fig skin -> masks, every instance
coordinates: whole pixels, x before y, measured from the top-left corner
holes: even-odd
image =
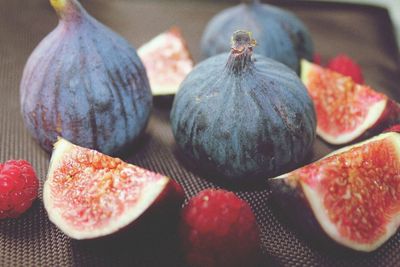
[[[50,0],[59,17],[59,24],[50,34],[43,39],[30,56],[24,70],[20,88],[20,96],[21,109],[26,127],[31,134],[46,151],[50,152],[55,141],[59,135],[81,146],[95,149],[107,154],[115,154],[134,141],[143,131],[149,118],[152,106],[152,97],[145,69],[134,48],[124,39],[89,15],[77,0]]]
[[[314,50],[311,35],[306,27],[297,16],[290,12],[274,6],[266,4],[262,4],[256,0],[246,0],[241,4],[224,10],[213,17],[206,27],[201,40],[201,50],[203,59],[228,51],[229,47],[227,41],[234,30],[241,29],[251,31],[254,37],[260,44],[255,48],[254,52],[278,61],[286,65],[295,71],[299,72],[301,57],[312,61]]]
[[[209,170],[231,182],[255,182],[260,178],[271,177],[289,169],[296,167],[304,161],[313,144],[315,137],[316,121],[314,107],[305,87],[294,72],[284,65],[271,59],[255,54],[252,59],[251,53],[245,52],[236,54],[236,48],[232,48],[232,52],[209,58],[196,66],[183,82],[174,100],[171,115],[171,123],[176,142],[187,157],[192,159],[199,168]]]

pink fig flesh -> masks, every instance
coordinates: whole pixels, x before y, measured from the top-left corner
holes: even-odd
[[[44,185],[43,194],[44,203],[50,219],[64,233],[74,239],[93,239],[109,235],[117,232],[132,224],[144,215],[152,213],[146,212],[166,201],[175,201],[180,206],[183,200],[183,192],[181,187],[170,178],[138,167],[124,162],[119,159],[110,157],[96,151],[74,145],[61,138],[55,145],[55,149],[52,156],[47,179]]]
[[[271,179],[270,182],[273,194],[280,195],[280,201],[286,201],[284,192],[291,194],[295,193],[301,196],[301,200],[305,202],[308,210],[304,214],[312,214],[314,220],[318,222],[325,234],[338,243],[352,249],[362,251],[373,251],[389,239],[397,230],[400,224],[400,134],[392,132],[379,135],[364,142],[341,149],[316,162],[279,177]]]

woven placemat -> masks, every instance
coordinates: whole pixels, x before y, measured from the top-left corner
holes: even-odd
[[[0,266],[182,266],[174,235],[166,236],[159,240],[147,239],[135,245],[135,240],[121,244],[121,250],[101,251],[92,246],[69,239],[49,222],[40,198],[27,213],[18,219],[0,221]],[[295,12],[310,28],[318,53],[326,59],[341,52],[351,55],[362,65],[367,83],[399,100],[399,86],[400,82],[398,53],[391,24],[386,10],[372,7],[341,4],[312,3],[276,1],[276,3]],[[43,182],[47,171],[49,156],[41,150],[24,128],[19,108],[19,83],[27,57],[38,43],[57,24],[57,19],[47,0],[0,0],[0,161],[15,158],[27,159],[32,163]],[[367,254],[347,254],[338,256],[334,251],[320,248],[287,225],[281,223],[272,211],[270,205],[270,193],[265,185],[255,190],[236,190],[239,196],[248,201],[255,212],[262,233],[262,246],[265,258],[263,266],[400,266],[400,234],[396,235],[375,252]],[[137,47],[171,25],[177,25],[181,27],[195,59],[199,59],[199,43],[202,32],[208,20],[216,13],[234,2],[188,1],[124,1],[88,0],[82,2],[94,16],[120,33]],[[167,175],[177,180],[184,187],[187,198],[206,187],[219,187],[184,165],[179,158],[169,123],[169,107],[156,105],[147,129],[140,145],[127,152],[123,159],[135,164]],[[313,159],[317,159],[334,149],[317,139],[314,149]]]

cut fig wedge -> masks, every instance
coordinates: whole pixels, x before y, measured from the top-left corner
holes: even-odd
[[[306,86],[315,106],[317,118],[317,134],[328,143],[337,145],[349,143],[363,136],[368,131],[379,131],[393,124],[400,123],[400,107],[396,102],[390,99],[385,95],[374,90],[368,86],[355,83],[352,78],[324,68],[318,65],[302,60],[301,65],[301,79]]]
[[[367,252],[375,250],[395,234],[400,224],[400,134],[395,132],[388,132],[357,144],[340,149],[318,161],[281,176],[269,180],[273,198],[280,209],[288,212],[288,217],[293,219],[297,225],[303,224],[307,230],[307,235],[320,231],[320,234],[326,235],[331,239],[344,246],[355,250]]]
[[[138,53],[146,68],[152,92],[154,96],[165,95],[174,95],[178,90],[181,83],[187,75],[193,68],[194,64],[185,41],[182,36],[179,28],[174,27],[169,30],[158,35],[138,49]]]
[[[119,159],[110,157],[99,152],[75,145],[63,139],[59,139],[55,144],[46,181],[43,190],[43,201],[50,220],[63,232],[68,236],[75,239],[94,239],[116,233],[132,225],[147,214],[153,214],[149,210],[159,207],[160,203],[171,202],[179,209],[183,201],[183,190],[175,181],[167,177],[124,162]]]

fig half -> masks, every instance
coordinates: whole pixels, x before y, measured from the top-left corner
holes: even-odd
[[[400,134],[395,132],[388,132],[357,144],[340,149],[318,161],[281,176],[269,180],[273,198],[279,209],[294,212],[288,216],[295,220],[297,225],[302,224],[312,233],[320,230],[336,242],[346,247],[359,251],[369,252],[375,250],[395,234],[400,224]]]
[[[192,69],[193,69],[194,63],[192,59],[186,42],[181,34],[181,30],[177,27],[172,27],[171,29],[158,35],[138,49],[138,54],[145,66],[148,75],[153,96],[173,95],[176,94],[181,83]]]
[[[302,59],[301,66],[301,78],[307,89],[312,99],[315,106],[317,118],[317,134],[326,142],[337,145],[349,143],[366,137],[370,134],[377,133],[390,126],[400,122],[400,108],[399,104],[392,100],[386,95],[376,91],[370,87],[365,85],[355,83],[351,78],[309,62]]]
[[[160,213],[148,211],[161,206],[161,203],[170,203],[169,207],[175,207],[179,209],[183,201],[183,190],[175,181],[167,177],[124,162],[117,158],[113,158],[93,150],[77,146],[63,139],[59,139],[55,145],[51,160],[47,179],[44,185],[43,194],[44,205],[50,220],[63,232],[68,236],[75,239],[95,239],[115,233],[134,225],[138,220],[147,215]]]

